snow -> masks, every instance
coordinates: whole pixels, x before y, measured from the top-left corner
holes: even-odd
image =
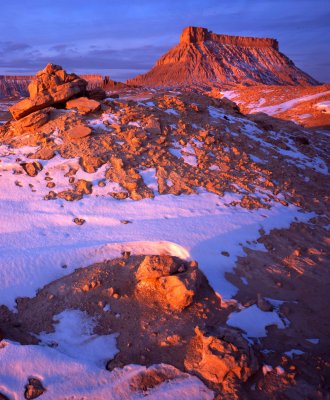
[[[284,353],[284,354],[292,358],[295,355],[300,355],[304,354],[304,351],[297,349],[293,349],[291,350]]]
[[[314,105],[314,107],[323,112],[328,113],[326,114],[330,113],[330,101],[323,101],[321,102],[320,102]]]
[[[320,339],[316,338],[309,338],[311,339],[306,339],[306,341],[311,342],[309,343],[315,344],[315,345],[319,343]]]
[[[156,176],[156,168],[150,168],[143,170],[139,170],[139,172],[144,181],[147,186],[155,192],[159,191],[158,190],[158,184]]]
[[[49,172],[59,191],[71,187],[64,175],[72,165],[76,165],[77,159],[60,159],[59,155],[48,161],[43,161],[44,168],[34,179],[26,175],[13,175],[13,169],[20,169],[17,158],[24,160],[31,147],[12,151],[1,145],[0,151],[4,156],[0,165],[0,252],[0,277],[2,289],[0,295],[0,303],[14,308],[16,297],[34,296],[37,289],[62,276],[71,273],[74,269],[119,256],[126,250],[134,254],[169,254],[183,258],[197,260],[213,287],[225,299],[231,298],[238,290],[224,278],[226,272],[232,271],[238,256],[245,255],[240,243],[258,239],[260,227],[268,233],[270,229],[288,227],[296,216],[299,220],[307,220],[312,215],[300,213],[295,206],[286,207],[279,203],[270,203],[272,207],[268,210],[262,209],[252,211],[239,207],[233,207],[228,204],[241,198],[236,194],[227,194],[221,198],[202,189],[195,195],[159,195],[156,191],[155,171],[147,170],[142,172],[147,184],[155,189],[155,198],[142,200],[137,202],[130,199],[118,200],[106,195],[110,182],[105,188],[93,187],[93,193],[79,201],[70,202],[60,199],[46,201],[42,199],[49,189],[45,187],[45,173]],[[83,218],[87,221],[82,227],[72,223],[75,217]],[[87,174],[91,181],[98,182],[101,176],[99,171],[94,174]],[[221,257],[221,250],[230,252],[230,257]],[[120,220],[128,220],[133,222],[124,226]],[[32,184],[36,192],[32,192],[28,184]],[[16,186],[15,181],[21,182],[22,187]],[[82,170],[78,176],[85,176]],[[69,268],[63,269],[64,263]]]
[[[213,399],[213,392],[206,388],[198,378],[187,374],[178,375],[174,380],[168,380],[152,389],[145,392],[137,391],[133,385],[138,381],[138,377],[145,375],[148,370],[146,367],[137,365],[128,365],[121,369],[116,369],[110,372],[96,366],[92,363],[82,362],[71,357],[53,348],[35,345],[22,345],[9,341],[3,341],[0,350],[0,392],[14,400],[24,400],[24,390],[28,377],[34,377],[40,379],[47,390],[42,395],[42,400],[87,399],[110,400],[137,400],[143,398],[154,400],[162,399],[167,400],[209,400]],[[163,364],[151,366],[150,369],[162,372],[177,371],[174,367]]]
[[[253,305],[238,312],[234,312],[230,314],[227,323],[228,325],[239,328],[246,332],[248,337],[262,337],[267,336],[266,327],[273,324],[277,325],[279,329],[285,328],[284,324],[278,315],[276,311],[270,312],[265,312],[259,309],[257,305]]]
[[[255,113],[259,112],[263,112],[269,115],[275,115],[286,111],[292,108],[298,104],[302,102],[313,100],[320,97],[330,94],[330,91],[326,91],[324,92],[323,92],[311,95],[308,95],[293,99],[276,105],[261,107],[257,107],[252,109],[251,112]]]
[[[95,129],[95,128],[99,128],[105,130],[110,130],[109,126],[104,123],[113,124],[117,124],[119,120],[119,118],[117,115],[110,113],[103,113],[100,118],[92,119],[88,121],[88,124]]]
[[[242,282],[244,285],[248,285],[248,281],[246,277],[242,277],[242,275],[240,278]]]
[[[95,365],[101,368],[105,366],[107,360],[113,359],[118,352],[116,345],[116,338],[119,334],[103,335],[94,335],[93,332],[96,322],[83,312],[79,310],[66,310],[61,313],[54,316],[54,320],[58,322],[55,327],[55,332],[47,333],[41,333],[38,337],[43,345],[54,347],[58,351],[81,362]]]
[[[176,115],[176,116],[180,114],[174,109],[168,109],[164,111],[168,114]]]
[[[224,97],[225,97],[230,100],[232,100],[236,98],[238,95],[239,97],[239,93],[236,92],[232,90],[233,91],[226,91],[220,92],[223,96]]]
[[[286,133],[271,131],[268,132],[268,138],[275,139],[279,143],[282,141],[291,148],[289,150],[285,150],[279,146],[267,142],[260,134],[262,135],[262,131],[256,127],[254,123],[250,122],[249,124],[245,124],[241,128],[241,132],[260,144],[263,149],[271,149],[280,155],[285,157],[286,162],[293,164],[302,169],[311,168],[323,174],[328,174],[328,168],[326,163],[320,156],[309,157],[298,150],[293,139],[289,138]],[[254,155],[250,155],[250,158],[254,161],[264,163],[264,162]]]
[[[184,162],[192,166],[197,166],[197,160],[194,149],[190,143],[187,143],[187,145],[183,147],[182,146],[181,152]]]

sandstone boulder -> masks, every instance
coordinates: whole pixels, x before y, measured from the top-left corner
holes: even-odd
[[[69,100],[66,104],[66,109],[75,109],[81,114],[86,114],[88,113],[97,111],[101,106],[101,105],[98,101],[91,99],[86,98],[88,97],[80,97],[75,99]]]
[[[136,275],[137,281],[143,281],[160,278],[166,276],[177,273],[180,265],[174,261],[173,257],[167,256],[146,256],[143,261],[140,265],[137,271]]]
[[[202,276],[197,267],[196,262],[188,263],[176,258],[169,256],[146,256],[136,272],[136,278],[138,282],[137,287],[137,291],[143,298],[147,300],[152,291],[155,295],[155,299],[158,297],[159,302],[167,305],[172,309],[177,311],[182,310],[190,305],[197,290],[201,283]]]
[[[86,92],[87,82],[80,78],[75,74],[68,74],[59,66],[51,64],[48,64],[45,69],[37,73],[35,78],[28,87],[30,96],[14,105],[9,109],[14,118],[17,120],[34,112],[50,106],[62,103],[77,95],[82,95]]]
[[[223,384],[227,380],[231,381],[236,379],[244,382],[257,370],[258,365],[253,351],[243,337],[237,332],[231,329],[222,329],[218,337],[205,335],[197,326],[195,329],[195,335],[191,340],[184,363],[186,370],[199,376],[203,379],[214,384]]]
[[[17,134],[20,134],[26,132],[33,132],[37,129],[44,125],[49,119],[49,113],[52,109],[49,107],[42,110],[36,111],[24,117],[17,121],[13,122],[12,126]]]

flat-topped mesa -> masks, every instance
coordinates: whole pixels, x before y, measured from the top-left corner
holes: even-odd
[[[293,61],[280,52],[278,43],[276,39],[232,36],[213,33],[206,28],[189,26],[183,30],[179,43],[159,58],[154,67],[148,72],[127,81],[128,84],[149,87],[177,87],[190,89],[192,88],[206,90],[213,88],[220,88],[224,85],[233,84],[254,85],[258,84],[275,85],[318,85],[317,81],[294,65]]]
[[[236,46],[245,47],[266,48],[264,47],[272,48],[278,51],[279,49],[278,40],[271,38],[258,38],[252,37],[232,36],[228,35],[216,34],[212,32],[205,28],[199,27],[190,27],[192,26],[184,28],[180,38],[180,43],[197,43],[209,41],[217,42],[217,43],[225,45],[232,45]]]

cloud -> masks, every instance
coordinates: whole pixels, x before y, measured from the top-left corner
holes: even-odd
[[[166,51],[168,50],[166,46],[160,46],[146,45],[134,48],[114,49],[109,47],[91,46],[86,49],[79,50],[72,45],[62,44],[57,44],[45,49],[39,49],[29,45],[22,46],[21,51],[15,52],[16,51],[6,52],[8,48],[7,43],[0,43],[0,55],[4,54],[1,65],[0,73],[8,74],[12,71],[22,71],[21,73],[30,75],[34,74],[50,62],[61,65],[70,71],[77,71],[99,73],[107,73],[117,79],[121,79],[125,80],[129,77],[133,77],[138,73],[142,73],[151,68],[157,58]],[[10,47],[13,49],[20,46],[11,43]]]

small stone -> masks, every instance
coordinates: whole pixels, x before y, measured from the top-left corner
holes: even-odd
[[[37,175],[43,168],[43,166],[37,161],[30,163],[22,163],[20,164],[24,170],[29,176],[33,177]]]
[[[120,223],[124,224],[128,224],[133,222],[132,221],[126,220],[120,220]]]
[[[220,253],[224,256],[229,257],[230,256],[229,252],[225,251],[223,251]]]
[[[66,132],[69,138],[74,140],[77,139],[81,139],[86,137],[90,135],[92,132],[91,128],[88,127],[88,126],[81,124],[74,127],[67,131]]]
[[[87,221],[81,218],[76,218],[78,217],[74,218],[73,222],[78,225],[82,225]]]
[[[30,400],[34,399],[42,395],[46,390],[43,386],[40,380],[36,378],[28,378],[28,383],[25,387],[25,391],[24,395],[25,399]]]
[[[48,195],[46,195],[44,196],[44,200],[53,200],[57,198],[57,193],[53,191],[49,191]]]

